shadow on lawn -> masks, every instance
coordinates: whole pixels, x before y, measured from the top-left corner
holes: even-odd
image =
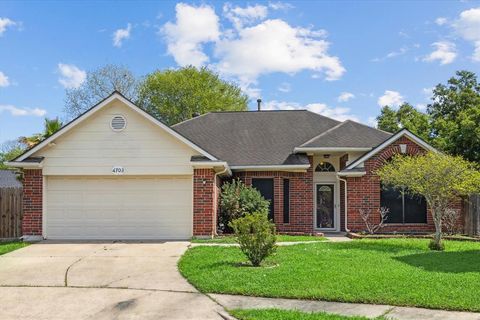
[[[434,252],[434,251],[409,255],[394,257],[395,260],[402,262],[415,267],[421,268],[427,271],[451,273],[458,273],[475,272],[480,273],[480,250],[473,250],[469,251],[439,252]]]

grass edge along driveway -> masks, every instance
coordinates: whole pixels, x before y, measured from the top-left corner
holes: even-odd
[[[0,242],[0,256],[2,255],[21,248],[25,247],[29,245],[29,243],[18,241],[13,241],[11,242]]]
[[[237,247],[208,247],[202,246],[189,249],[179,261],[179,269],[183,276],[199,290],[206,293],[221,293],[254,296],[289,298],[410,306],[449,310],[480,311],[480,296],[477,291],[480,286],[480,243],[446,241],[446,252],[434,252],[427,249],[428,240],[418,239],[394,239],[376,240],[367,239],[341,243],[325,242],[278,247],[277,253],[267,259],[265,267],[256,268],[245,266],[245,258]]]
[[[369,318],[361,317],[350,317],[320,312],[313,313],[309,313],[292,310],[270,309],[237,309],[228,311],[235,317],[240,320],[366,320]],[[387,320],[383,317],[379,317],[381,318],[369,319],[372,320]]]
[[[303,241],[307,242],[316,241],[325,241],[327,238],[320,236],[310,236],[300,235],[296,236],[292,235],[276,235],[277,239],[277,242],[298,242]],[[226,236],[219,236],[212,239],[202,239],[192,238],[191,241],[193,243],[214,243],[227,244],[236,243],[236,237],[231,235]]]

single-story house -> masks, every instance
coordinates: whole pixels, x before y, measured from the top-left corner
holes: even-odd
[[[385,231],[431,231],[434,227],[424,200],[419,197],[411,197],[382,187],[374,171],[396,153],[417,154],[434,148],[407,130],[392,134],[349,120],[341,122],[306,110],[284,111],[213,112],[198,116],[170,127],[136,106],[118,92],[114,93],[66,125],[57,132],[9,163],[24,170],[24,199],[23,233],[29,238],[72,239],[186,239],[193,236],[210,237],[216,234],[218,201],[222,182],[236,177],[258,189],[270,202],[270,218],[274,221],[279,232],[308,234],[327,231],[364,230],[365,226],[358,209],[377,210],[381,205],[391,208]]]

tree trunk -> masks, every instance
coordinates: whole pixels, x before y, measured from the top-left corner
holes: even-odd
[[[430,249],[440,251],[444,249],[442,242],[442,209],[440,208],[433,208],[432,206],[432,213],[435,226],[435,233],[434,238],[431,244],[430,245]]]

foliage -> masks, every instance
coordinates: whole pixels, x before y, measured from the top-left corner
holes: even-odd
[[[241,250],[252,264],[253,266],[258,267],[262,262],[266,258],[275,252],[276,246],[275,225],[268,220],[267,214],[263,212],[261,213],[255,212],[234,220],[230,224],[234,231]]]
[[[19,141],[7,141],[0,146],[0,169],[9,169],[11,168],[4,164],[4,162],[13,160],[14,159],[23,153],[25,149],[25,145]]]
[[[323,242],[278,247],[274,259],[276,266],[271,268],[239,268],[238,264],[245,260],[242,252],[237,247],[199,246],[188,250],[179,262],[180,271],[200,292],[300,299],[307,299],[422,307],[437,309],[458,310],[480,312],[480,297],[477,292],[480,285],[480,243],[464,241],[445,241],[446,249],[442,252],[433,252],[428,249],[428,239],[404,239],[365,239],[339,243]],[[266,262],[271,262],[273,258],[267,258]]]
[[[372,217],[373,210],[371,208],[371,204],[367,196],[362,202],[363,208],[359,209],[359,213],[361,218],[365,224],[368,234],[375,234],[379,230],[383,228],[386,221],[388,217],[389,209],[385,207],[382,207],[376,210],[380,219],[378,222],[374,221],[375,217]]]
[[[219,227],[225,231],[228,231],[229,222],[250,213],[257,212],[268,214],[269,205],[269,201],[264,199],[261,195],[259,191],[254,188],[247,186],[239,179],[235,179],[230,182],[223,183],[220,201],[220,208]]]
[[[66,98],[64,110],[68,119],[75,118],[108,96],[114,91],[118,91],[126,97],[133,101],[137,98],[138,82],[135,76],[127,67],[118,65],[108,64],[95,70],[87,72],[86,79],[79,88],[66,89]]]
[[[480,118],[480,85],[474,72],[458,71],[455,76],[448,80],[447,85],[442,84],[438,84],[433,91],[432,103],[428,105],[427,111],[431,118],[432,134],[435,138],[435,145],[441,149],[455,155],[461,155],[468,160],[473,161],[480,162]]]
[[[60,130],[63,124],[58,118],[51,119],[45,118],[44,121],[44,129],[42,133],[38,133],[28,137],[21,137],[20,136],[19,141],[24,144],[29,148],[30,148],[41,142],[41,141],[55,133],[56,131]]]
[[[372,318],[359,317],[355,316],[346,316],[321,312],[303,312],[295,310],[273,309],[237,309],[229,311],[229,312],[238,319],[243,320],[367,320]],[[383,317],[379,317],[372,320],[387,320]]]
[[[427,141],[430,141],[430,127],[428,115],[421,112],[416,109],[411,105],[407,103],[403,103],[397,111],[388,106],[384,106],[381,111],[381,113],[377,118],[379,129],[389,132],[394,133],[403,128],[405,128]]]
[[[417,110],[409,104],[405,103],[396,110],[388,106],[382,107],[381,114],[377,117],[378,128],[390,132],[395,132],[402,128],[406,128],[441,150],[456,155],[461,155],[469,161],[480,162],[480,117],[480,86],[475,73],[467,71],[458,71],[455,76],[449,79],[446,84],[438,84],[433,91],[432,102],[427,107],[427,112],[423,113]]]
[[[432,215],[436,230],[434,241],[438,250],[442,248],[441,242],[442,238],[442,219],[445,215],[451,203],[455,201],[460,197],[479,191],[480,187],[480,173],[477,169],[476,164],[469,162],[458,156],[453,156],[432,152],[419,156],[411,156],[397,155],[389,162],[385,164],[376,172],[384,183],[392,186],[396,188],[405,188],[406,192],[416,195],[416,194],[424,196],[428,205],[431,209]]]
[[[213,111],[242,111],[247,110],[247,106],[248,98],[237,85],[220,79],[218,75],[212,71],[204,67],[198,69],[192,66],[189,66],[174,70],[156,71],[147,75],[140,85],[138,102],[141,107],[167,124],[172,125],[191,118],[195,114],[202,114]]]

